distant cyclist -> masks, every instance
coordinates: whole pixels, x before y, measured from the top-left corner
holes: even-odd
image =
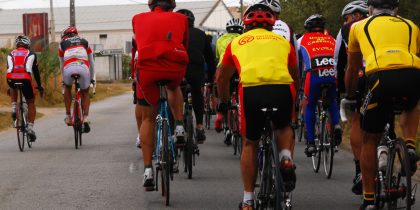
[[[136,63],[138,89],[137,94],[138,101],[136,107],[141,112],[142,120],[140,131],[140,135],[142,147],[144,167],[144,173],[143,186],[147,192],[154,190],[155,183],[152,161],[153,149],[155,145],[155,128],[159,97],[159,88],[156,83],[162,80],[169,81],[166,85],[166,90],[168,98],[168,102],[174,116],[175,124],[175,134],[177,142],[185,142],[184,138],[185,132],[183,124],[183,97],[180,86],[188,64],[188,55],[187,51],[188,43],[188,21],[186,16],[179,13],[172,12],[176,5],[175,0],[149,0],[148,5],[151,11],[137,14],[132,18],[132,23],[138,54],[138,59]]]
[[[195,116],[196,124],[196,137],[198,143],[202,143],[206,138],[204,130],[203,122],[204,108],[204,100],[202,88],[203,88],[206,76],[205,75],[205,64],[207,64],[207,75],[208,80],[212,80],[214,76],[215,68],[215,61],[214,54],[212,49],[210,40],[207,37],[204,31],[194,27],[194,23],[195,19],[194,14],[189,10],[185,9],[181,9],[176,12],[186,15],[188,19],[189,24],[188,49],[189,61],[185,77],[187,82],[191,88],[191,92],[193,108]]]
[[[329,102],[329,112],[331,117],[331,121],[334,131],[334,138],[338,146],[341,142],[341,136],[342,132],[339,123],[339,113],[337,101],[336,80],[334,68],[334,61],[333,57],[334,53],[335,41],[333,37],[324,34],[325,22],[324,16],[317,14],[311,16],[305,21],[304,25],[306,32],[298,41],[299,45],[299,55],[301,58],[302,65],[305,76],[305,95],[307,98],[307,103],[305,113],[305,125],[307,133],[307,138],[308,144],[305,150],[305,154],[309,157],[316,152],[315,139],[315,126],[316,118],[315,113],[317,102],[321,95],[321,85],[328,84],[331,86],[327,92],[327,99]]]
[[[279,154],[274,154],[280,156],[280,166],[285,186],[285,190],[289,192],[293,190],[295,186],[296,176],[292,160],[294,136],[293,130],[290,125],[293,105],[293,99],[290,84],[298,85],[298,69],[294,47],[283,37],[272,32],[272,28],[275,21],[274,12],[265,4],[258,3],[249,7],[246,11],[243,19],[247,32],[237,37],[227,46],[222,62],[217,79],[221,103],[217,106],[220,111],[224,112],[228,109],[229,89],[229,82],[236,70],[240,78],[239,92],[240,102],[240,118],[239,125],[242,137],[244,141],[241,159],[241,169],[244,188],[244,196],[240,206],[241,210],[254,210],[254,191],[257,167],[257,145],[262,134],[265,120],[262,108],[278,108],[277,112],[273,113],[272,119],[274,128],[275,138],[277,142]]]
[[[65,123],[70,126],[73,122],[71,121],[70,110],[72,98],[72,90],[71,90],[73,82],[72,75],[77,74],[81,76],[79,80],[81,92],[83,116],[83,132],[88,133],[90,130],[89,111],[90,103],[89,90],[90,84],[95,82],[94,79],[94,65],[93,54],[87,40],[79,36],[77,28],[73,26],[70,26],[62,32],[62,39],[60,43],[58,53],[60,60],[60,68],[62,72],[63,81],[65,86],[64,93],[64,100],[66,112]]]
[[[336,40],[336,44],[334,52],[335,68],[337,75],[339,93],[344,93],[344,74],[347,63],[347,50],[349,34],[351,26],[356,22],[366,18],[368,14],[368,9],[366,1],[362,0],[349,2],[343,9],[341,15],[345,22],[338,34]],[[362,142],[362,132],[360,128],[360,109],[362,97],[365,91],[365,83],[366,79],[364,71],[364,66],[360,66],[358,77],[358,93],[357,101],[359,102],[351,107],[352,114],[351,115],[350,145],[351,144],[354,157],[355,169],[355,175],[353,182],[352,192],[359,195],[362,194],[362,184],[360,164],[360,153]]]
[[[23,88],[22,90],[28,106],[28,121],[27,130],[30,141],[36,141],[36,135],[33,129],[35,119],[36,115],[35,98],[35,94],[32,77],[33,74],[38,86],[37,88],[39,91],[42,98],[43,92],[43,88],[41,84],[40,76],[38,68],[37,57],[35,53],[29,50],[31,42],[28,36],[20,35],[15,39],[16,49],[9,53],[7,57],[7,82],[10,88],[10,93],[12,104],[12,118],[15,126],[16,117],[17,95],[17,91],[14,86],[15,82],[19,82],[23,83]]]
[[[419,56],[420,50],[420,32],[418,26],[411,21],[397,15],[399,0],[368,0],[369,12],[369,17],[354,24],[350,29],[348,47],[348,68],[345,75],[346,94],[348,98],[354,98],[357,90],[358,76],[360,68],[363,64],[363,57],[366,63],[367,91],[360,110],[361,118],[361,126],[363,133],[360,161],[363,184],[363,203],[359,209],[368,210],[376,209],[375,202],[376,176],[378,168],[377,146],[388,120],[388,116],[393,113],[393,106],[396,100],[404,100],[403,111],[400,117],[400,124],[408,151],[410,167],[412,173],[416,172],[418,157],[415,150],[416,144],[416,138],[420,115],[419,106],[420,60]]]
[[[244,27],[243,21],[238,18],[233,18],[226,23],[226,29],[227,33],[222,35],[217,41],[216,44],[216,57],[217,63],[218,61],[217,67],[220,67],[221,65],[224,54],[227,47],[233,39],[242,34],[245,26]],[[215,122],[215,130],[218,132],[222,131],[222,122],[223,118],[222,115],[223,113],[218,112],[217,115]],[[234,85],[239,85],[235,83],[235,80],[238,79],[238,75],[235,71],[235,73],[230,82],[230,92],[231,94],[234,89]],[[230,135],[228,132],[225,139],[225,144],[230,144]],[[220,73],[219,72],[218,70],[216,74]],[[217,92],[216,90],[216,94],[217,96]]]

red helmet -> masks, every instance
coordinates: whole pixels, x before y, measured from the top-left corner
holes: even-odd
[[[62,38],[67,37],[72,34],[74,35],[78,35],[78,31],[76,27],[72,26],[70,26],[62,32]]]
[[[245,26],[258,27],[256,26],[263,27],[272,26],[275,24],[276,18],[274,13],[270,7],[265,4],[260,3],[256,3],[248,8],[245,12],[243,19]]]

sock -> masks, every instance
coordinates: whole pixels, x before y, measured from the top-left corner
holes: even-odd
[[[356,174],[357,174],[361,173],[360,162],[359,160],[354,160],[355,164],[355,166]]]
[[[283,157],[287,158],[291,160],[292,160],[291,155],[291,151],[287,149],[282,149],[279,155],[279,160],[281,161]]]
[[[35,123],[28,123],[27,127],[28,129],[32,129],[34,124]]]
[[[175,120],[175,126],[183,126],[183,120]]]
[[[149,165],[145,165],[144,168],[145,171],[147,168],[152,168],[152,165],[150,163]]]
[[[411,139],[406,139],[405,141],[407,148],[407,149],[411,149],[415,150],[416,146],[416,144],[415,140]]]
[[[374,205],[374,199],[375,201],[374,193],[372,192],[364,192],[363,195],[364,199],[363,200],[363,205],[366,206],[370,205]]]
[[[248,192],[244,191],[244,195],[243,202],[246,202],[251,200],[252,202],[254,199],[254,193],[252,192]]]

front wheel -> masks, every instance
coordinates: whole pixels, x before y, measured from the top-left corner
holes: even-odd
[[[330,123],[327,121],[329,121],[327,116],[323,121],[323,128],[322,137],[324,141],[323,142],[323,156],[324,162],[323,160],[325,174],[328,179],[331,178],[333,167],[333,163],[335,150],[335,146],[334,142],[335,142],[332,136]]]
[[[17,136],[19,149],[22,153],[24,151],[25,139],[26,138],[27,140],[26,128],[26,124],[24,120],[24,115],[23,110],[21,106],[21,103],[19,103],[17,107],[16,105],[16,122]]]

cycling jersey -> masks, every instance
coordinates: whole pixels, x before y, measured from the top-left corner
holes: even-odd
[[[296,65],[296,58],[294,50],[290,43],[283,37],[265,29],[258,28],[258,29],[251,30],[235,38],[227,47],[222,63],[224,65],[231,66],[235,66],[238,72],[240,78],[240,82],[243,87],[278,84],[290,84],[294,82],[289,72],[289,66]],[[289,59],[278,59],[281,58],[287,58]]]
[[[420,40],[419,28],[411,21],[398,16],[392,16],[385,14],[378,15],[375,15],[354,24],[350,31],[348,51],[351,52],[360,52],[363,54],[366,61],[366,74],[371,74],[377,71],[408,68],[420,69],[420,59],[416,54],[420,53],[420,48],[418,44]]]
[[[230,42],[235,38],[241,34],[235,33],[228,33],[221,36],[221,37],[217,39],[216,46],[216,59],[218,62],[217,66],[219,67],[221,65],[224,54],[227,47]]]
[[[41,87],[41,83],[40,76],[37,63],[37,59],[36,54],[29,50],[23,47],[19,47],[8,54],[7,59],[7,74],[6,76],[9,86],[14,89],[13,83],[18,80],[23,81],[27,81],[24,84],[23,93],[27,99],[32,99],[35,93],[34,89],[31,75],[33,74],[36,81],[39,87]]]

